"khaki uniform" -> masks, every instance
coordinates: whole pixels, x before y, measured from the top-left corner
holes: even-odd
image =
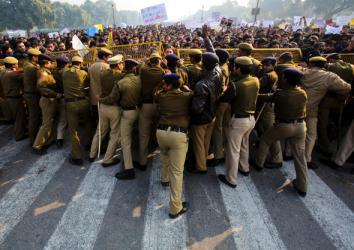
[[[217,108],[214,126],[212,137],[213,143],[213,148],[214,158],[216,159],[220,159],[224,158],[224,138],[226,138],[226,132],[230,119],[231,116],[230,111],[230,104],[226,102],[219,102]],[[226,89],[229,83],[230,72],[229,71],[228,66],[229,65],[225,64],[220,67],[222,72],[223,79],[223,83],[222,85],[223,89]]]
[[[264,95],[259,98],[275,103],[275,114],[276,120],[275,124],[264,133],[261,138],[257,152],[256,159],[256,164],[262,168],[265,161],[270,147],[273,143],[282,139],[286,139],[289,143],[294,157],[294,164],[296,172],[296,179],[294,183],[299,190],[303,192],[307,192],[308,182],[308,170],[306,162],[305,151],[306,125],[304,121],[306,114],[306,108],[307,96],[305,91],[298,87],[290,88],[281,90],[269,96]]]
[[[15,121],[15,139],[18,140],[24,138],[25,128],[25,123],[26,119],[25,114],[25,110],[22,97],[23,91],[23,74],[15,71],[10,70],[6,70],[0,73],[0,85],[2,86],[5,99],[4,101],[9,110],[10,115],[9,118]]]
[[[347,83],[334,73],[325,71],[325,70],[318,68],[311,68],[306,70],[303,77],[302,82],[308,98],[307,106],[306,107],[307,113],[306,124],[307,128],[306,141],[306,158],[307,162],[311,162],[312,151],[314,147],[316,141],[317,133],[317,122],[318,108],[321,101],[325,95],[328,91],[332,91],[340,95],[348,95],[351,89],[351,85]]]
[[[351,124],[344,137],[340,144],[339,148],[337,152],[332,159],[334,162],[335,163],[340,166],[343,166],[344,164],[354,151],[354,120],[352,120]]]
[[[187,85],[189,84],[189,81],[187,72],[185,70],[181,68],[177,68],[176,71],[176,73],[180,75],[180,86]]]
[[[66,111],[65,106],[65,101],[64,97],[63,97],[58,100],[58,111],[59,117],[58,115],[57,130],[57,140],[62,140],[64,137],[65,129],[67,126]],[[63,87],[63,82],[62,77],[63,79],[63,73],[64,69],[60,69],[56,69],[53,71],[53,75],[56,82],[57,88],[57,92],[61,94],[65,93],[64,92]]]
[[[329,152],[330,145],[330,141],[328,135],[327,129],[329,123],[330,113],[339,113],[341,108],[343,108],[344,104],[344,98],[333,93],[329,92],[325,96],[322,100],[319,106],[318,119],[318,145],[323,152]],[[340,60],[340,61],[333,63],[327,64],[327,70],[337,74],[339,76],[345,81],[350,84],[353,82],[354,72],[354,66],[348,63],[346,63]]]
[[[194,90],[194,86],[200,79],[201,81],[202,75],[202,64],[200,63],[196,64],[193,64],[188,66],[187,68],[187,72],[188,76],[189,84],[190,89]]]
[[[266,131],[272,127],[275,121],[275,116],[274,112],[273,105],[269,103],[264,103],[263,111],[260,115],[257,125],[257,131],[260,138]],[[278,77],[275,71],[267,73],[260,79],[260,93],[263,94],[270,93],[275,88],[278,81]],[[282,155],[282,151],[280,141],[275,141],[270,147],[270,155],[269,162],[274,163],[282,163],[283,160]],[[258,110],[260,111],[261,107],[258,104]]]
[[[182,210],[182,195],[183,177],[184,165],[188,148],[188,141],[187,130],[189,123],[189,107],[192,94],[184,92],[178,89],[166,92],[161,92],[156,99],[158,111],[160,116],[159,121],[159,125],[156,133],[158,142],[161,152],[161,178],[162,182],[170,182],[170,214],[176,214]]]
[[[140,165],[147,165],[148,148],[150,137],[152,133],[153,129],[156,125],[157,113],[156,106],[153,102],[153,94],[156,90],[162,83],[164,72],[164,70],[160,67],[146,65],[142,68],[140,72],[141,84],[141,91],[142,105],[139,117],[139,157]]]
[[[37,89],[37,71],[39,68],[39,66],[31,62],[27,62],[24,67],[24,78],[23,82],[24,88],[24,97],[26,105],[28,109],[28,114],[29,118],[28,125],[28,131],[29,135],[30,143],[33,144],[37,134],[40,125],[41,119],[40,121],[41,112],[39,104],[40,95]]]
[[[56,83],[54,78],[50,70],[41,67],[38,71],[37,89],[38,89],[41,95],[40,102],[40,106],[42,113],[42,124],[39,130],[35,140],[33,144],[33,148],[38,149],[42,149],[43,146],[49,144],[53,138],[53,130],[55,117],[56,113],[57,105],[56,94],[57,96],[56,87]]]
[[[249,58],[251,59],[253,64],[251,68],[251,75],[254,76],[258,77],[261,71],[261,62],[258,60],[252,57]]]
[[[101,94],[101,74],[104,70],[108,70],[110,68],[108,63],[105,62],[101,60],[100,60],[90,66],[88,70],[88,72],[90,80],[90,99],[91,105],[96,106],[97,106],[96,95],[100,96]]]
[[[226,151],[226,179],[232,184],[237,185],[237,177],[239,165],[242,171],[247,172],[249,171],[249,136],[255,125],[255,121],[254,116],[256,108],[256,104],[258,93],[260,86],[258,78],[247,75],[242,75],[237,82],[230,83],[228,88],[220,100],[230,102],[232,115],[229,123],[228,136]]]
[[[90,151],[90,158],[94,158],[97,156],[99,143],[101,143],[104,139],[110,130],[109,139],[108,145],[103,161],[106,165],[114,162],[114,156],[116,150],[120,144],[121,139],[120,132],[120,128],[121,110],[117,103],[111,104],[113,105],[100,104],[99,114],[100,116],[100,123],[101,127],[97,126],[96,132],[93,138]],[[101,98],[108,96],[111,92],[115,84],[121,79],[123,74],[115,70],[109,69],[102,72],[101,77],[102,91]],[[99,128],[101,132],[101,142],[99,142]]]
[[[139,113],[138,105],[140,104],[141,92],[141,82],[140,77],[136,76],[132,73],[128,73],[114,86],[112,91],[110,95],[106,97],[101,99],[101,103],[105,104],[110,105],[114,103],[118,103],[122,109],[121,122],[120,124],[121,128],[121,143],[122,147],[124,164],[125,170],[131,169],[133,168],[132,149],[131,147],[132,143],[132,138],[133,124],[137,121]]]
[[[89,139],[90,129],[91,129],[89,109],[89,103],[85,96],[84,88],[88,86],[89,82],[89,78],[87,72],[83,71],[78,66],[74,66],[69,69],[65,69],[63,73],[63,84],[66,106],[67,118],[71,141],[72,145],[71,158],[74,159],[82,159],[83,157],[81,149],[81,143],[78,130],[79,128],[79,122],[80,118],[82,118],[85,129],[83,138]],[[86,143],[89,144],[88,140]]]

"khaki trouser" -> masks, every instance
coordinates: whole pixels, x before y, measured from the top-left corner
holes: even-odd
[[[305,147],[306,129],[306,125],[304,121],[299,123],[295,122],[296,123],[280,123],[276,124],[265,133],[262,137],[257,151],[256,160],[256,164],[259,166],[263,166],[267,156],[269,149],[270,145],[274,142],[282,139],[286,139],[288,143],[291,148],[294,159],[294,164],[296,173],[296,177],[295,184],[298,189],[304,192],[308,191],[307,190],[308,184],[308,170],[305,155]]]
[[[193,149],[195,157],[196,168],[201,171],[207,171],[207,166],[206,162],[207,162],[208,151],[212,134],[214,123],[214,121],[204,125],[193,125],[191,128],[191,132]]]
[[[40,121],[41,111],[39,104],[39,96],[34,94],[25,94],[24,97],[26,105],[28,109],[28,131],[29,135],[30,143],[33,144],[35,140],[40,124],[41,120]]]
[[[229,103],[222,102],[220,103],[219,103],[217,108],[215,122],[212,136],[213,144],[213,148],[214,158],[216,159],[220,159],[224,158],[224,139],[228,138],[225,136],[231,114],[229,113],[231,112]]]
[[[170,214],[176,214],[181,211],[182,207],[182,197],[183,177],[184,165],[188,148],[188,138],[185,133],[169,131],[160,130],[158,129],[156,133],[157,139],[161,152],[160,156],[161,162],[161,181],[170,183]]]
[[[354,151],[354,120],[353,120],[343,139],[341,142],[339,149],[332,159],[337,165],[342,166]]]
[[[312,158],[312,152],[316,142],[317,136],[317,124],[318,118],[316,117],[307,117],[306,120],[307,133],[306,134],[306,145],[305,152],[306,160],[307,162],[311,162]]]
[[[318,115],[318,145],[323,151],[328,152],[330,151],[330,140],[329,140],[327,128],[328,128],[329,120],[331,111],[334,111],[338,113],[340,106],[340,102],[337,98],[329,96],[325,96],[322,100],[319,106]]]
[[[33,148],[37,149],[41,149],[44,145],[46,145],[50,143],[51,139],[53,139],[53,129],[55,118],[57,106],[57,103],[56,98],[50,98],[44,97],[42,96],[40,100],[40,107],[42,111],[42,124],[39,130],[33,145]]]
[[[65,129],[67,125],[66,110],[65,105],[66,107],[64,98],[61,98],[59,102],[58,108],[59,114],[57,128],[57,139],[63,139],[64,137]]]
[[[3,98],[0,97],[0,120],[9,121],[13,119],[10,109],[10,108],[7,101]]]
[[[109,141],[107,149],[104,158],[102,162],[108,164],[113,162],[116,149],[117,149],[120,144],[120,133],[121,135],[120,127],[120,123],[121,111],[119,107],[110,105],[100,104],[100,108],[99,112],[101,128],[101,142],[102,142],[110,130]],[[94,158],[97,156],[99,143],[99,126],[97,126],[96,132],[93,139],[91,146],[90,154],[90,158]]]
[[[143,104],[139,115],[139,161],[141,165],[146,165],[147,163],[148,149],[150,138],[152,131],[155,120],[156,122],[157,113],[156,104]]]
[[[124,166],[125,170],[134,168],[133,167],[132,150],[132,133],[134,124],[137,120],[139,115],[139,111],[137,110],[124,110],[122,113],[120,127],[121,125],[121,142],[123,154]]]
[[[72,145],[71,158],[74,159],[83,159],[83,155],[81,149],[81,143],[79,135],[79,122],[81,118],[85,127],[84,134],[81,138],[86,138],[88,144],[91,127],[90,118],[90,109],[89,105],[88,100],[84,99],[79,101],[71,102],[66,102],[66,109],[67,119],[69,130]]]
[[[227,180],[231,183],[237,185],[237,177],[239,165],[242,171],[247,172],[249,171],[249,136],[251,132],[255,125],[255,120],[253,116],[247,118],[238,118],[232,117],[229,124],[228,139],[226,151],[225,166],[226,166]]]
[[[259,133],[259,137],[260,137],[268,130],[273,127],[273,126],[275,122],[275,116],[273,108],[270,104],[266,104],[257,123],[257,129]],[[274,163],[282,163],[283,161],[281,144],[280,141],[274,141],[270,146],[270,151],[269,162]]]
[[[26,119],[25,114],[25,110],[22,98],[9,98],[9,96],[6,100],[6,104],[8,107],[10,115],[9,117],[14,120],[15,138],[16,140],[19,139],[24,136],[25,130],[25,123]]]

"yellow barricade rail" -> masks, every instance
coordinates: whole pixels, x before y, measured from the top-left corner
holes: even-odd
[[[300,49],[298,48],[281,48],[277,49],[255,49],[252,51],[252,55],[255,59],[261,60],[266,57],[272,56],[275,57],[279,57],[279,55],[285,52],[292,52],[292,53],[294,57],[294,61],[295,63],[299,63],[302,59],[302,54]],[[184,60],[184,64],[190,64],[189,53],[191,49],[178,49],[177,51],[177,55]],[[237,53],[238,49],[228,48],[224,50],[227,50],[231,56],[237,56]],[[203,52],[206,49],[202,49]]]

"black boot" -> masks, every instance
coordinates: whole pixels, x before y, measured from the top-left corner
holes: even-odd
[[[129,170],[124,170],[120,172],[119,172],[114,176],[118,179],[123,180],[130,180],[135,178],[135,173],[134,169],[127,169]]]

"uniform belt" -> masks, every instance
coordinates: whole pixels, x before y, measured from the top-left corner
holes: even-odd
[[[65,98],[65,102],[67,103],[71,102],[75,102],[86,99],[85,97],[78,97],[74,98]]]
[[[296,122],[300,123],[304,121],[304,119],[302,118],[300,119],[277,119],[277,122],[280,123],[296,123]]]
[[[129,107],[122,107],[122,110],[127,111],[134,110],[138,109],[138,106],[131,106]]]
[[[18,99],[22,98],[22,95],[17,95],[19,96],[5,96],[5,98],[14,99]]]
[[[186,133],[187,135],[188,131],[188,130],[183,128],[177,127],[179,126],[165,125],[159,125],[157,129],[161,130],[170,131],[177,132]]]
[[[252,114],[233,114],[233,117],[238,118],[248,118],[254,115]]]

